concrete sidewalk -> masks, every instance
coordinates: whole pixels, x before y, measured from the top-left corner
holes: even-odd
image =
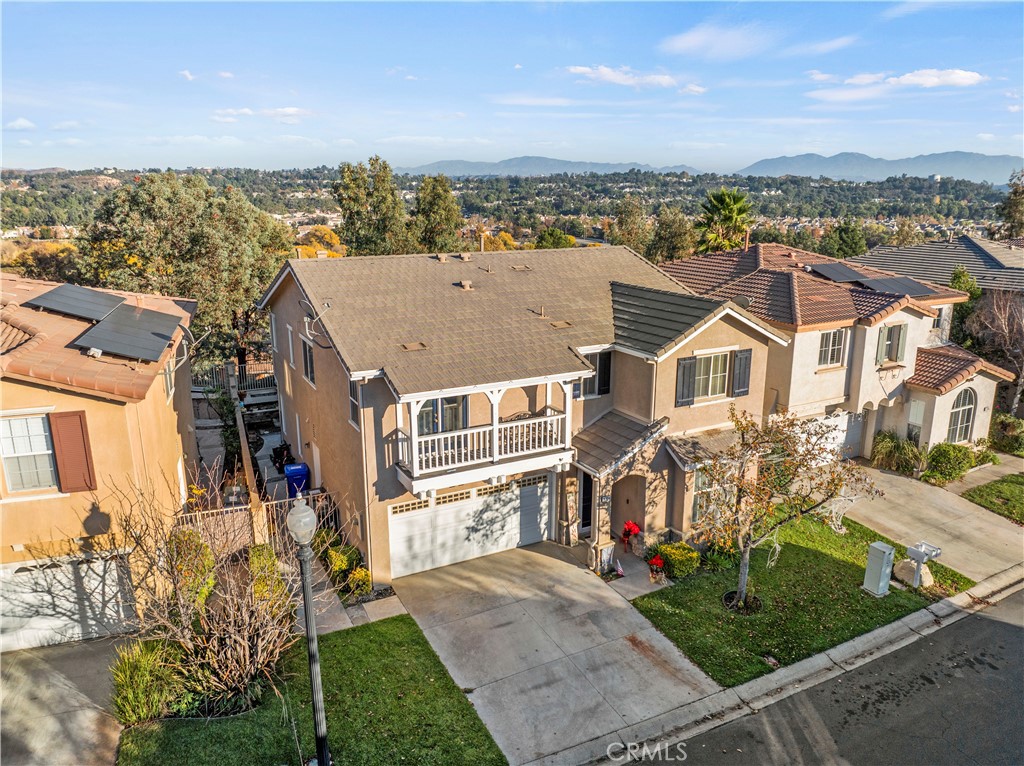
[[[1013,474],[1024,473],[1024,458],[999,452],[1000,465],[986,465],[968,472],[961,480],[951,483],[945,487],[946,490],[961,496],[967,490]]]
[[[942,556],[938,561],[977,581],[990,577],[1024,561],[1024,528],[961,497],[953,492],[906,477],[870,468],[864,468],[870,477],[884,493],[883,497],[857,500],[847,513],[848,517],[904,545],[913,545],[922,540],[942,548]]]
[[[826,651],[741,685],[723,690],[600,738],[596,738],[529,764],[526,766],[563,766],[570,764],[626,763],[636,760],[628,757],[627,744],[639,745],[635,751],[639,756],[645,744],[650,752],[657,744],[670,744],[688,739],[764,708],[806,689],[860,667],[970,615],[1024,588],[1024,564],[1018,564],[981,582],[966,592],[939,602]]]

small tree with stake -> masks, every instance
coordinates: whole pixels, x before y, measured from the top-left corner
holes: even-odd
[[[842,532],[842,519],[848,505],[857,495],[880,495],[861,468],[844,457],[842,446],[834,437],[834,426],[822,420],[801,420],[789,413],[772,416],[764,425],[745,412],[739,413],[732,407],[729,416],[738,437],[732,446],[710,457],[700,468],[709,491],[704,494],[702,514],[692,527],[695,540],[740,553],[739,577],[732,608],[748,611],[748,582],[751,551],[769,540],[773,545],[768,566],[774,565],[780,550],[777,535],[780,528],[808,514],[820,518],[838,532]]]

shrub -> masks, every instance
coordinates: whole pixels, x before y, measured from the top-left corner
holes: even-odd
[[[161,641],[155,640],[136,641],[117,649],[117,656],[111,670],[113,684],[112,703],[116,717],[125,726],[165,717],[171,709],[180,688],[167,646]]]
[[[994,449],[1017,456],[1024,457],[1024,419],[1018,418],[1009,413],[1000,413],[993,416],[990,432],[990,443]]]
[[[356,546],[336,546],[325,549],[325,565],[332,580],[338,585],[344,585],[350,575],[362,562],[361,554]]]
[[[900,438],[894,431],[882,431],[875,436],[871,454],[871,460],[874,467],[893,471],[905,475],[910,475],[921,466],[922,460],[921,450],[909,440]]]
[[[215,560],[211,548],[202,538],[198,531],[190,528],[182,528],[172,531],[168,538],[168,558],[174,578],[174,586],[183,597],[198,609],[202,608],[213,589],[215,584],[214,570]]]
[[[999,465],[1001,461],[997,454],[993,451],[989,449],[982,449],[974,453],[973,458],[974,462],[974,466],[981,466],[989,464],[995,465]]]
[[[337,533],[332,529],[321,527],[314,534],[311,544],[311,546],[315,554],[323,560],[326,556],[327,549],[337,544]]]
[[[707,546],[702,555],[702,565],[708,572],[718,572],[736,567],[740,562],[741,556],[738,551],[712,543]]]
[[[664,569],[667,576],[672,579],[682,579],[692,574],[698,569],[700,562],[700,554],[686,543],[681,541],[673,543],[667,543],[657,546],[656,555],[660,555],[664,563]]]
[[[283,605],[286,601],[288,596],[286,584],[278,569],[277,557],[270,544],[258,544],[249,547],[249,565],[252,581],[254,599]]]
[[[354,569],[348,577],[345,583],[345,588],[356,598],[368,595],[372,590],[372,578],[370,572],[366,568],[359,566]]]
[[[947,443],[941,443],[934,446],[928,454],[928,473],[933,474],[937,481],[931,483],[937,483],[941,480],[941,485],[961,478],[974,464],[974,457],[970,448],[966,446]]]

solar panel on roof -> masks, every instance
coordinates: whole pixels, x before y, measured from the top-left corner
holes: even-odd
[[[37,297],[25,302],[26,306],[41,308],[69,316],[95,321],[102,320],[124,301],[123,297],[71,284],[63,284]]]
[[[876,291],[899,295],[908,295],[912,297],[922,297],[936,293],[932,289],[915,280],[905,277],[888,277],[875,279],[862,280],[861,285]]]
[[[825,263],[823,264],[812,264],[810,268],[815,273],[831,281],[841,283],[859,281],[863,279],[863,275],[846,265],[839,263]]]
[[[80,336],[74,343],[76,347],[86,349],[96,348],[104,352],[127,358],[148,361],[158,361],[179,323],[179,318],[172,315],[128,305],[121,305],[113,310],[107,317]]]

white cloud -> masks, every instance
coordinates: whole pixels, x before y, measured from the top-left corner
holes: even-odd
[[[980,140],[985,141],[992,141],[996,139],[995,135],[991,133],[979,133],[975,136]]]
[[[323,140],[299,135],[280,135],[272,139],[276,142],[285,144],[324,147],[327,145]]]
[[[338,146],[348,146],[355,145],[356,141],[352,139],[348,138],[337,138],[333,139],[331,143]]]
[[[851,85],[867,85],[880,82],[885,79],[886,75],[885,73],[861,73],[853,76],[844,80],[844,84]]]
[[[403,78],[408,81],[417,81],[419,78],[417,76],[411,75],[407,75]]]
[[[81,122],[74,120],[68,120],[55,123],[50,128],[55,131],[73,130],[81,127]]]
[[[522,65],[517,63],[512,67],[516,70],[520,70],[523,68]]]
[[[848,47],[857,42],[859,38],[855,35],[848,35],[817,42],[796,44],[784,50],[783,55],[789,56],[812,55],[821,55],[833,52]]]
[[[665,53],[694,56],[714,61],[732,61],[755,56],[769,49],[776,44],[778,37],[777,33],[761,25],[753,23],[742,25],[719,26],[712,23],[702,23],[683,33],[667,38],[661,42],[659,49]]]
[[[490,140],[478,137],[460,138],[448,138],[440,136],[429,136],[399,135],[379,139],[375,142],[381,144],[391,144],[417,146],[452,146],[475,145],[489,145],[494,143]]]
[[[233,79],[235,76],[233,72],[227,71],[220,71],[217,73],[220,78],[229,79]]]
[[[1022,104],[1011,104],[1007,106],[1007,110],[1012,113],[1022,112]]]
[[[884,84],[869,86],[827,88],[811,91],[806,94],[810,98],[831,103],[844,103],[869,100],[879,98],[893,91],[891,87]]]
[[[825,73],[815,69],[813,69],[806,72],[810,79],[816,82],[828,82],[834,80],[836,76]]]
[[[57,145],[66,146],[81,146],[87,144],[83,139],[77,138],[72,137],[70,138],[60,139],[53,142]]]
[[[921,0],[899,3],[884,10],[880,15],[883,19],[890,20],[903,17],[920,12],[934,5],[934,3]]]
[[[211,116],[211,120],[221,123],[234,123],[238,122],[238,118],[233,116],[229,116],[215,114]]]
[[[602,65],[594,67],[580,66],[568,66],[566,70],[573,74],[579,75],[590,81],[638,88],[643,87],[673,87],[677,84],[675,78],[666,74],[641,74],[633,71],[630,67],[624,66],[614,69],[607,66]]]
[[[17,141],[18,145],[25,146],[32,146],[33,144],[31,140],[27,139],[20,139]]]
[[[178,74],[188,81],[192,81],[196,79],[196,76],[191,73],[188,69],[179,70]]]
[[[225,108],[215,110],[215,115],[230,116],[250,116],[254,114],[253,110],[249,108]]]
[[[5,129],[13,131],[28,131],[36,129],[36,124],[23,117],[20,117],[6,124]]]
[[[264,109],[260,110],[260,114],[270,117],[281,123],[288,124],[298,124],[302,117],[310,116],[313,112],[307,109],[296,107],[277,107],[279,108]]]
[[[526,94],[507,94],[494,97],[491,101],[497,104],[515,106],[540,107],[552,107],[569,106],[575,104],[572,100],[560,97],[542,96],[537,96]]]
[[[177,135],[167,136],[149,136],[142,139],[141,143],[149,145],[239,145],[243,143],[240,139],[234,136]]]
[[[979,84],[991,78],[976,72],[958,69],[948,69],[944,70],[932,69],[921,69],[898,77],[888,78],[886,82],[896,85],[906,85],[927,88],[944,86],[949,87],[967,87]]]
[[[679,94],[694,95],[701,95],[707,92],[707,88],[698,84],[693,83],[689,83],[679,90]]]

